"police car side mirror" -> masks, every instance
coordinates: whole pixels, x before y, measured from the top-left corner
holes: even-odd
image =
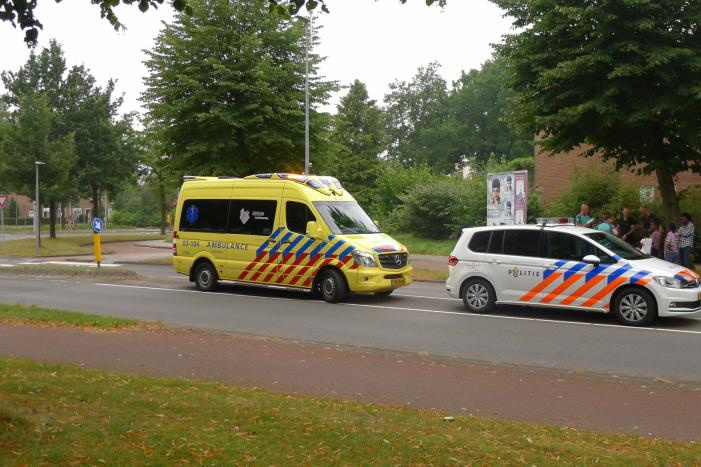
[[[594,255],[588,255],[583,258],[584,263],[591,264],[598,266],[601,262],[600,258]]]
[[[323,232],[321,228],[316,221],[308,221],[306,228],[306,235],[311,238],[318,239],[323,239]]]

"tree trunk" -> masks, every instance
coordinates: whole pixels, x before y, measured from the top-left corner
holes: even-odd
[[[675,189],[674,178],[675,175],[663,167],[655,169],[664,211],[664,215],[658,214],[668,222],[679,223],[679,200]]]
[[[159,179],[158,186],[159,198],[161,218],[161,227],[160,232],[162,235],[166,233],[167,221],[166,217],[167,215],[166,197],[165,188],[163,182]]]
[[[49,222],[50,238],[55,239],[56,237],[56,199],[50,198],[48,202],[49,204]]]
[[[93,207],[92,217],[94,218],[99,217],[99,213],[100,203],[99,194],[100,196],[99,189],[95,186],[91,186],[92,195]]]

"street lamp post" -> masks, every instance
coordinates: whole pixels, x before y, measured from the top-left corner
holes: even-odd
[[[308,29],[306,37],[305,60],[305,155],[304,174],[308,176],[310,169],[310,136],[309,107],[310,94],[309,91],[309,51],[312,45],[313,15],[311,11],[307,22]]]
[[[36,204],[34,212],[35,219],[36,233],[35,251],[37,258],[40,254],[41,239],[40,226],[40,221],[41,217],[39,215],[40,206],[39,189],[39,165],[45,165],[45,163],[40,161],[35,161],[35,171],[36,175],[35,180],[35,204]]]

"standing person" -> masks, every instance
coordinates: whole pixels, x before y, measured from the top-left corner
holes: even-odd
[[[668,232],[665,241],[664,249],[665,251],[665,260],[672,263],[678,264],[679,257],[678,246],[678,241],[676,233],[676,226],[673,222],[668,225]]]
[[[695,227],[691,220],[691,215],[687,212],[681,214],[680,218],[681,220],[681,225],[678,230],[677,234],[679,242],[679,255],[681,263],[684,267],[691,268],[691,256],[695,232]]]
[[[650,230],[649,230],[645,233],[645,237],[641,239],[640,243],[642,252],[647,255],[651,255],[652,249],[652,241],[651,236],[652,234]]]
[[[661,250],[662,233],[662,229],[659,221],[654,219],[651,223],[651,235],[650,237],[652,242],[651,249],[651,255],[657,258],[660,258]]]
[[[596,230],[603,231],[613,235],[613,218],[612,214],[608,211],[604,211],[603,216],[604,221],[597,225]]]
[[[646,207],[640,207],[639,210],[641,217],[641,224],[644,231],[644,234],[651,230],[652,226],[652,222],[656,220],[655,215]]]
[[[576,215],[575,220],[575,225],[583,227],[589,227],[593,224],[594,220],[589,214],[590,210],[589,211],[589,207],[586,203],[583,203],[580,209],[580,213]]]
[[[621,239],[631,244],[633,232],[636,225],[634,220],[630,214],[630,210],[628,208],[624,208],[622,217],[619,220],[618,225],[618,229]]]

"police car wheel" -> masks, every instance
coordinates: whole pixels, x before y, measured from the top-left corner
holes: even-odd
[[[318,280],[318,285],[317,285],[320,297],[327,302],[332,303],[336,303],[342,301],[347,296],[347,286],[344,278],[340,272],[334,269],[328,269],[322,273]]]
[[[204,291],[213,291],[217,287],[218,277],[216,271],[210,262],[202,262],[197,268],[195,274],[195,282],[198,289]]]
[[[630,288],[618,294],[615,300],[613,310],[615,316],[620,323],[631,326],[646,326],[653,322],[657,316],[657,307],[653,296],[646,290],[638,288]]]
[[[463,285],[462,297],[465,307],[470,311],[476,313],[485,313],[494,311],[496,298],[495,293],[491,285],[486,281],[482,279],[472,279]]]

